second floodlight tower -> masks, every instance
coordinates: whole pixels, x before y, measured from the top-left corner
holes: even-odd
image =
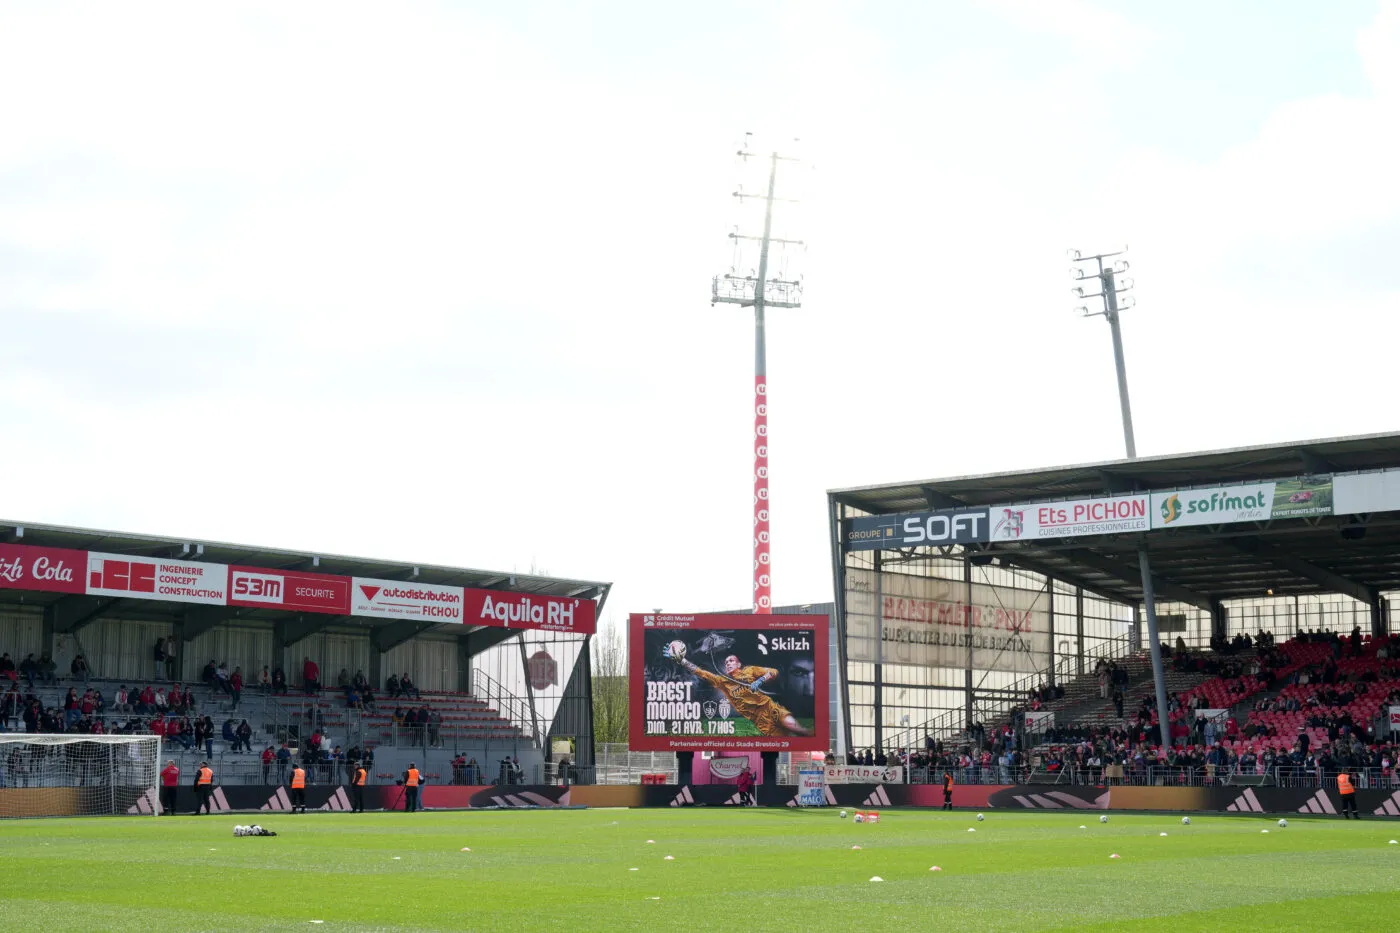
[[[761,232],[738,225],[730,235],[734,254],[729,271],[712,278],[712,304],[727,303],[754,308],[755,322],[753,517],[753,612],[770,613],[772,609],[772,568],[770,526],[768,419],[765,313],[768,308],[801,308],[802,280],[788,271],[787,255],[805,247],[801,240],[780,238],[773,235],[775,205],[797,203],[795,199],[778,196],[779,165],[799,162],[793,155],[773,150],[765,153],[754,150],[752,134],[746,134],[744,144],[737,152],[741,167],[767,166],[767,184],[762,192],[746,191],[742,184],[733,193],[741,208],[758,203],[764,207]],[[748,264],[754,246],[758,251],[756,268]]]
[[[1104,316],[1110,325],[1114,354],[1124,438],[1127,457],[1135,460],[1137,455],[1119,316],[1119,312],[1133,306],[1132,297],[1123,297],[1133,286],[1132,280],[1122,277],[1129,269],[1127,261],[1120,258],[1126,250],[1085,256],[1077,250],[1069,250],[1072,278],[1076,281],[1095,281],[1101,290],[1087,294],[1083,286],[1075,286],[1071,292],[1077,299],[1089,302],[1102,298],[1102,310],[1096,310],[1096,305],[1086,304],[1075,309],[1085,317]],[[1165,679],[1155,601],[1155,589],[1145,537],[1140,539],[1137,552],[1154,685],[1161,745],[1164,750],[1172,748],[1166,701]]]

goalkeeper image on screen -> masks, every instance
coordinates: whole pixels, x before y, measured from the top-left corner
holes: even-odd
[[[759,734],[765,736],[808,736],[812,733],[800,725],[789,710],[775,702],[772,697],[760,691],[765,683],[778,677],[778,671],[772,668],[744,665],[737,655],[731,654],[723,660],[723,674],[715,673],[700,667],[686,658],[686,649],[683,642],[673,641],[663,647],[663,656],[675,662],[719,691],[726,697],[736,712],[753,723]]]

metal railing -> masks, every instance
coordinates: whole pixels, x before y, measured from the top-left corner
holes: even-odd
[[[1226,787],[1269,786],[1337,790],[1337,772],[1289,766],[1277,766],[1266,771],[1257,768],[1205,767],[1198,768],[1157,765],[1135,767],[1131,765],[1088,767],[1070,766],[1055,770],[1028,767],[1010,768],[994,764],[988,767],[944,768],[935,766],[910,769],[909,782],[917,784],[938,784],[945,769],[961,784],[1002,784],[1096,786]],[[1356,789],[1400,789],[1400,773],[1393,769],[1367,768],[1348,771]]]
[[[529,704],[508,690],[480,667],[474,667],[472,673],[472,692],[475,697],[495,706],[499,713],[521,732],[523,736],[536,747],[541,747],[541,732],[535,715]]]
[[[666,783],[678,783],[678,772],[675,753],[655,752],[630,752],[625,743],[604,743],[595,747],[594,782],[598,784],[640,784],[642,774],[666,774]]]
[[[919,724],[885,732],[883,742],[886,751],[901,748],[923,748],[926,736],[941,741],[962,734],[968,725],[965,707],[945,711]],[[986,690],[993,696],[975,696],[972,718],[974,722],[989,723],[1009,713],[1012,708],[1028,703],[1031,691],[1047,683],[1050,679],[1048,670],[1029,674],[1004,687]],[[1094,646],[1099,653],[1085,653],[1084,660],[1116,660],[1133,655],[1130,639],[1124,637],[1106,640]],[[1084,675],[1078,673],[1080,655],[1057,655],[1054,670],[1054,682],[1061,686],[1081,676],[1092,677],[1092,665],[1086,663]]]

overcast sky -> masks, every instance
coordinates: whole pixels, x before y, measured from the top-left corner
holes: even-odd
[[[769,373],[775,603],[830,599],[826,489],[1115,458],[1123,453],[1107,325],[1074,317],[1064,251],[1129,245],[1137,304],[1123,324],[1141,455],[1396,429],[1394,365],[1400,267],[1400,3],[1305,0],[1096,4],[1080,0],[872,3],[760,3],[79,4],[0,2],[0,517],[616,582],[604,615],[742,607],[750,601],[752,312],[709,304],[709,278],[728,267],[735,145],[745,130],[802,139],[806,307],[771,314]]]

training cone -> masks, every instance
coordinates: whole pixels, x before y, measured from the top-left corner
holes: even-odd
[[[930,872],[938,872],[942,871],[941,867],[935,865],[930,868]]]
[[[872,882],[882,882],[884,879],[878,876],[873,876],[870,880]]]
[[[1115,853],[1110,855],[1111,860],[1112,859],[1119,859],[1120,855]]]

